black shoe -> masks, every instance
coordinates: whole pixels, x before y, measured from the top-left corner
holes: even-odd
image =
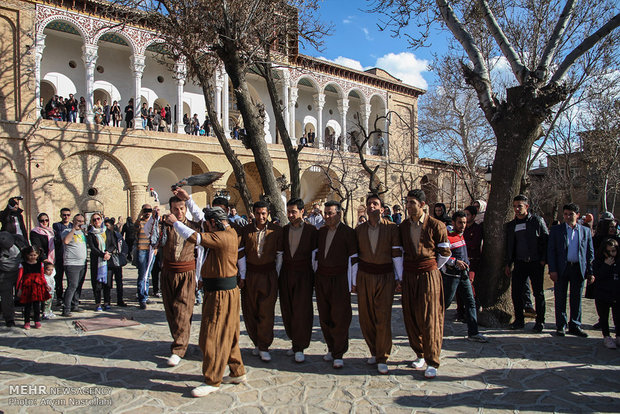
[[[71,317],[72,315],[73,314],[69,311],[63,311],[61,314],[62,317]]]
[[[147,309],[147,303],[145,302],[141,302],[139,306],[139,308],[143,310]]]
[[[561,329],[556,329],[556,336],[563,337],[565,337],[566,333],[565,329],[563,328],[559,328]]]
[[[595,329],[600,329],[600,321],[599,321],[593,325],[592,328],[592,329],[597,330]]]
[[[538,333],[542,333],[542,332],[544,328],[544,324],[540,323],[536,323],[532,329],[533,332]]]
[[[514,322],[509,326],[510,330],[519,330],[524,328],[524,322]]]
[[[149,299],[147,299],[145,303],[148,304],[152,304],[152,301]]]
[[[588,338],[588,334],[579,327],[573,327],[568,330],[568,334],[584,338]]]
[[[15,320],[9,320],[11,321],[6,321],[6,327],[11,328],[11,327],[15,327],[16,325],[14,321]]]
[[[128,306],[127,303],[126,303],[123,301],[120,302],[119,303],[118,301],[117,306],[122,307],[126,307]]]
[[[73,308],[72,307],[71,312],[81,313],[85,311],[85,310],[81,308],[79,306],[77,307]]]

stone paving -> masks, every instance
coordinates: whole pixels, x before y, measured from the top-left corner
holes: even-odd
[[[394,342],[389,375],[379,375],[374,367],[366,364],[368,352],[357,321],[357,304],[353,303],[354,313],[349,351],[345,356],[345,368],[337,371],[321,359],[326,350],[315,313],[313,340],[304,363],[298,364],[285,354],[291,343],[286,338],[278,311],[271,363],[264,363],[251,354],[251,343],[242,325],[241,345],[249,382],[238,385],[223,385],[219,391],[201,399],[191,398],[190,390],[201,383],[201,355],[197,345],[201,307],[196,305],[190,350],[178,367],[167,368],[170,338],[161,301],[157,299],[147,310],[139,310],[133,301],[128,308],[115,308],[110,312],[96,313],[90,310],[72,317],[44,321],[42,329],[0,328],[0,412],[13,413],[80,412],[97,413],[167,413],[171,412],[286,413],[344,412],[373,413],[520,411],[555,412],[620,412],[620,351],[603,348],[600,331],[588,330],[590,338],[554,337],[551,322],[543,334],[490,329],[481,331],[491,339],[488,345],[466,341],[466,325],[453,322],[455,305],[448,311],[439,377],[431,381],[423,379],[423,373],[408,366],[414,355],[409,346],[402,321],[400,295],[395,298],[392,327]],[[75,331],[74,319],[120,314],[141,322],[138,326],[85,333]],[[592,301],[584,300],[584,324],[587,329],[597,319]],[[136,270],[125,268],[126,294],[134,293]],[[549,321],[553,321],[552,290],[547,290]],[[90,289],[86,289],[85,309],[94,308]],[[525,329],[533,327],[531,319]]]

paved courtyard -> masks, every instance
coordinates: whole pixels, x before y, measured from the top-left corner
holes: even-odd
[[[191,398],[190,390],[201,383],[201,354],[197,345],[201,306],[195,306],[191,345],[186,357],[177,368],[166,367],[170,338],[161,301],[156,298],[147,310],[139,310],[133,300],[128,308],[114,308],[111,312],[95,313],[88,279],[83,304],[88,311],[71,317],[44,321],[42,330],[0,327],[0,412],[13,413],[80,412],[97,413],[142,413],[197,412],[256,413],[374,412],[378,413],[516,411],[560,412],[620,412],[620,351],[603,348],[600,331],[588,330],[590,338],[554,337],[551,322],[542,335],[491,329],[481,331],[491,339],[487,345],[466,341],[466,325],[454,322],[454,305],[448,312],[439,376],[431,381],[423,379],[423,373],[408,366],[414,355],[409,347],[402,319],[400,296],[395,299],[392,325],[394,342],[389,375],[379,375],[374,367],[366,364],[368,352],[359,327],[355,302],[349,352],[345,356],[345,368],[337,371],[321,359],[326,350],[315,313],[313,340],[304,363],[298,365],[285,352],[289,348],[278,309],[271,363],[262,362],[250,352],[251,344],[242,324],[241,346],[249,381],[240,385],[223,385],[219,391],[201,399]],[[140,323],[136,326],[83,333],[74,328],[73,320],[121,314]],[[597,320],[593,301],[584,300],[584,322],[586,329]],[[130,266],[125,269],[126,296],[134,296],[136,271]],[[552,291],[547,290],[549,321],[553,321]],[[530,319],[526,329],[534,325]]]

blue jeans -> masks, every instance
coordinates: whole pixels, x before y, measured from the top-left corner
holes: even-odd
[[[468,336],[473,336],[479,333],[477,321],[477,314],[475,301],[471,283],[466,272],[463,276],[450,276],[442,273],[444,292],[444,302],[446,311],[454,299],[455,295],[458,293],[465,308],[465,316],[468,327]]]
[[[138,301],[142,303],[146,302],[148,298],[149,286],[149,276],[151,272],[152,263],[150,267],[148,262],[149,258],[149,250],[138,250],[138,272],[137,285]]]
[[[567,292],[570,284],[569,302],[570,308],[570,321],[567,326],[570,330],[581,326],[581,300],[584,283],[584,277],[582,276],[579,264],[575,265],[568,264],[563,274],[559,275],[554,287],[555,307],[556,329],[559,330],[566,328],[567,322],[567,314],[566,310]]]
[[[75,123],[77,119],[77,111],[69,111],[68,114],[68,121],[71,122]]]

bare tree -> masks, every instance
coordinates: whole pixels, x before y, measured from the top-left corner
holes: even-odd
[[[321,167],[326,183],[333,192],[339,199],[338,201],[342,204],[344,222],[348,225],[349,213],[353,203],[354,198],[360,194],[366,185],[366,181],[368,177],[355,163],[351,153],[343,151],[339,148],[334,148],[320,161]],[[354,223],[349,224],[354,226]]]
[[[483,181],[484,167],[493,158],[495,150],[495,138],[479,106],[475,90],[471,86],[467,85],[455,68],[453,58],[445,57],[434,66],[439,80],[437,84],[425,96],[420,105],[420,145],[432,154],[437,154],[441,158],[459,165],[459,175],[463,180],[472,202],[481,198],[485,192]]]
[[[502,275],[505,238],[502,225],[511,215],[511,199],[518,192],[532,146],[543,134],[543,122],[551,116],[556,105],[566,100],[571,87],[565,81],[566,75],[584,55],[600,52],[607,65],[618,68],[618,34],[616,30],[620,23],[617,2],[610,0],[595,0],[584,2],[573,0],[517,0],[510,2],[498,0],[425,0],[421,1],[399,0],[374,0],[371,9],[385,17],[380,25],[393,27],[397,36],[414,20],[422,29],[421,33],[409,34],[412,45],[417,46],[427,41],[434,23],[442,23],[457,42],[462,52],[461,68],[465,81],[475,89],[480,106],[497,140],[497,150],[494,158],[491,188],[485,219],[485,245],[482,270],[477,277],[477,295],[484,309],[479,322],[491,325],[507,323],[511,319],[510,280]],[[492,86],[488,62],[494,57],[500,57],[508,63],[512,72],[513,86],[497,91]]]

